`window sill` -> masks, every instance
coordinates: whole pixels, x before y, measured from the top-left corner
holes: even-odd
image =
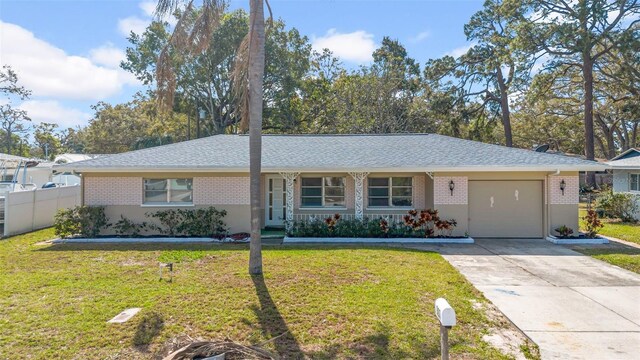
[[[302,211],[306,210],[347,210],[347,208],[345,207],[300,207],[297,209]]]
[[[386,206],[388,207],[366,207],[365,210],[368,211],[372,211],[381,210],[385,211],[392,210],[399,210],[403,211],[415,209],[412,207],[399,207],[401,206],[395,207],[390,207]]]
[[[139,206],[144,207],[192,207],[196,206],[192,203],[159,203],[157,204],[142,204]]]

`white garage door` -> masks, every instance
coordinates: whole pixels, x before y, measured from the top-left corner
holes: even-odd
[[[524,238],[541,238],[543,234],[543,188],[542,181],[469,181],[469,233],[473,237]]]

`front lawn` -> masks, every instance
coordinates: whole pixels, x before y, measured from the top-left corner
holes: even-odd
[[[640,223],[624,223],[614,219],[602,219],[604,226],[599,232],[605,236],[609,236],[635,243],[640,244]],[[580,227],[584,232],[584,222],[582,219],[586,213],[586,209],[582,209],[579,211],[580,221]]]
[[[611,243],[609,246],[588,247],[576,247],[575,250],[585,254],[637,273],[640,273],[640,249],[628,246]],[[602,219],[604,226],[600,231],[601,235],[609,236],[638,244],[640,244],[640,224],[626,223],[611,219]],[[582,229],[584,229],[584,222],[582,219],[586,212],[585,208],[579,211],[580,217],[580,224]]]
[[[53,231],[49,229],[0,241],[0,358],[70,358],[148,359],[167,354],[166,344],[181,336],[209,339],[230,339],[246,344],[257,344],[273,339],[264,346],[286,358],[308,357],[321,359],[338,358],[435,358],[439,356],[439,329],[433,313],[433,301],[440,296],[447,298],[457,312],[459,324],[450,333],[453,357],[482,359],[507,357],[480,339],[489,329],[509,326],[503,318],[489,318],[478,305],[487,303],[468,282],[438,254],[401,249],[341,247],[268,247],[264,250],[265,277],[250,277],[247,273],[248,253],[245,246],[215,245],[130,244],[126,245],[100,244],[36,245],[40,241],[53,238]],[[141,307],[142,311],[124,324],[106,324],[107,320],[129,307]],[[158,280],[158,261],[176,263],[173,283]]]
[[[600,246],[593,248],[576,247],[573,249],[582,253],[620,267],[640,274],[640,249],[629,247]]]

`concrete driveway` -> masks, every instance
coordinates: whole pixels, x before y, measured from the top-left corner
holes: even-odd
[[[544,240],[501,240],[477,240],[475,245],[424,247],[420,248],[438,251],[470,281],[518,327],[538,345],[543,359],[640,359],[640,275],[583,255],[564,247],[552,244]]]

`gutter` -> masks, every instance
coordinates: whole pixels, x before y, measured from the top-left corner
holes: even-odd
[[[422,173],[451,172],[545,172],[576,171],[604,171],[612,167],[605,165],[595,164],[589,165],[545,166],[517,167],[495,166],[497,167],[483,166],[437,167],[368,167],[364,168],[360,167],[340,168],[305,167],[262,167],[262,173],[295,172],[320,173],[351,172],[377,172],[400,173],[418,172]],[[180,172],[208,173],[212,172],[229,173],[235,172],[240,173],[249,173],[248,167],[197,167],[193,168],[176,166],[172,167],[88,167],[60,166],[55,168],[64,171],[71,171],[79,173],[110,173],[119,172],[123,173]]]

